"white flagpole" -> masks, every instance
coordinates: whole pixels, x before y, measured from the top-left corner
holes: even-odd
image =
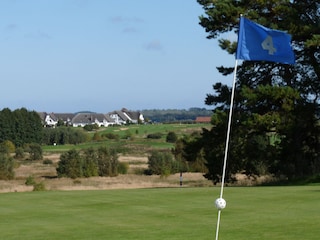
[[[223,193],[225,180],[225,176],[227,159],[229,146],[230,133],[231,129],[232,117],[234,101],[235,89],[236,77],[238,61],[237,58],[235,62],[234,72],[233,83],[232,87],[231,100],[229,114],[229,118],[228,123],[226,140],[225,147],[224,161],[223,163],[222,180],[221,185],[220,198],[222,198],[223,197]]]
[[[229,113],[229,117],[227,129],[227,133],[225,147],[225,151],[223,165],[222,177],[220,193],[220,198],[223,198],[223,193],[225,181],[226,167],[227,159],[228,155],[229,143],[231,127],[232,119],[233,107],[235,91],[236,77],[237,70],[238,60],[236,59],[235,63],[233,81],[232,87],[231,100]],[[216,231],[216,238],[214,239],[218,240],[219,231],[220,221],[221,209],[218,210],[218,215]]]

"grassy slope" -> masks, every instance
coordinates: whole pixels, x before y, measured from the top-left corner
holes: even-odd
[[[54,239],[105,239],[112,240],[173,239],[177,240],[194,239],[210,240],[214,238],[217,215],[217,211],[214,207],[214,200],[219,194],[219,188],[163,188],[159,189],[147,189],[125,190],[57,192],[52,191],[44,192],[9,193],[1,194],[0,203],[0,226],[1,238],[6,240],[19,239],[47,240]],[[273,239],[293,240],[308,239],[319,239],[320,233],[320,204],[319,200],[320,186],[301,186],[297,187],[271,187],[225,188],[224,196],[227,201],[227,207],[222,213],[220,233],[220,239],[224,240]]]
[[[77,145],[44,146],[43,148],[44,152],[61,152],[66,151],[72,148],[78,149],[82,149],[90,147],[95,147],[104,146],[125,148],[145,150],[146,149],[169,149],[173,147],[173,143],[167,143],[166,138],[167,134],[171,131],[175,132],[179,137],[185,134],[190,134],[195,131],[201,131],[202,128],[209,128],[212,126],[209,124],[158,124],[152,125],[148,124],[146,125],[137,125],[119,126],[102,128],[98,131],[101,137],[102,136],[108,133],[115,134],[119,136],[119,140],[101,139],[103,140],[95,142],[91,141]],[[153,134],[156,133],[162,133],[162,139],[148,139],[147,136],[149,134]],[[88,133],[90,139],[92,139],[94,132],[90,132],[92,133]],[[131,137],[129,140],[125,137],[129,135]]]

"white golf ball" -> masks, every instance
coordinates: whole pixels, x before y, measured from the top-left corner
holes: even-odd
[[[225,208],[226,206],[226,201],[222,198],[217,198],[215,201],[215,205],[218,210],[221,210]]]

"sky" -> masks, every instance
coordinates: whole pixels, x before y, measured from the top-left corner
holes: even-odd
[[[132,110],[157,109],[188,109],[192,107],[209,108],[204,102],[207,94],[213,92],[213,84],[217,82],[231,83],[232,79],[221,76],[216,69],[217,65],[234,66],[234,58],[220,49],[216,40],[208,40],[206,31],[199,24],[199,16],[205,13],[196,0],[23,0],[0,0],[0,78],[1,84],[0,109],[7,108],[14,110],[22,107],[31,110],[47,112],[72,113],[80,111],[90,111],[104,113],[125,108]]]

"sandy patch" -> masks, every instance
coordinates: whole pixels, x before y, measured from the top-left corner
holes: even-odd
[[[17,168],[15,170],[15,178],[18,179],[24,179],[30,176],[39,177],[53,177],[57,175],[55,165],[52,164],[48,165],[38,162],[37,163],[27,164],[22,164]]]
[[[8,181],[0,180],[0,193],[11,192],[22,192],[31,191],[33,190],[33,186],[27,186],[25,185],[25,181],[19,180],[12,180]]]
[[[54,163],[56,163],[60,161],[60,155],[62,154],[59,154],[55,153],[53,154],[49,153],[51,154],[45,154],[43,157],[43,159],[48,159],[52,161]]]
[[[129,174],[119,175],[115,177],[102,177],[80,178],[76,179],[64,178],[49,178],[39,177],[34,179],[38,183],[42,182],[45,186],[46,190],[97,190],[120,189],[154,188],[165,187],[180,187],[180,174],[176,174],[165,177],[161,177],[157,175],[148,176],[144,175]],[[0,181],[0,193],[9,192],[18,192],[33,191],[33,186],[25,186],[25,180],[21,179],[22,180]],[[199,173],[183,173],[183,187],[206,186],[212,186],[212,182],[207,180]]]
[[[147,163],[148,161],[148,157],[146,156],[130,156],[123,155],[119,156],[118,160],[121,162],[134,163]]]

